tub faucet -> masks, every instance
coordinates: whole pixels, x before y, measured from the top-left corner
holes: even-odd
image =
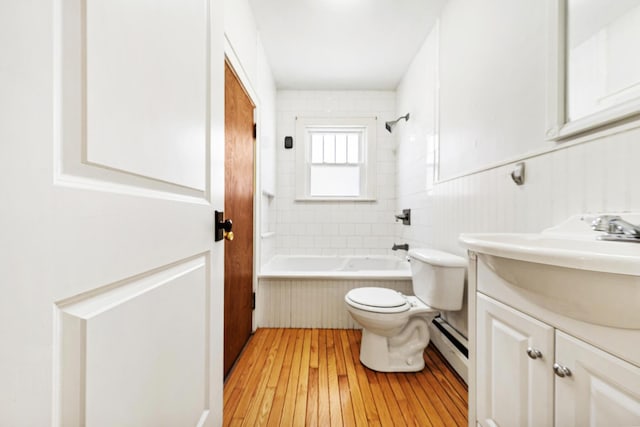
[[[623,220],[620,216],[612,215],[601,215],[592,222],[591,226],[593,230],[606,232],[608,234],[597,237],[600,240],[619,241],[640,242],[640,226],[635,225]]]
[[[392,249],[393,250],[395,251],[399,249],[407,251],[409,250],[409,246],[407,243],[398,245],[394,243]]]

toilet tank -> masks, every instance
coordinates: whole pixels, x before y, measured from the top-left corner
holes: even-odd
[[[456,311],[462,309],[464,286],[467,261],[461,257],[441,251],[428,248],[415,248],[408,252],[411,266],[413,290],[415,295],[428,306],[443,311]]]

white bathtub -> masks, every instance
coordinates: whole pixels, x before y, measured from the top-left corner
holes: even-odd
[[[262,268],[259,277],[256,299],[256,314],[257,326],[262,327],[333,328],[359,328],[348,313],[344,305],[344,296],[349,290],[360,287],[371,286],[390,288],[408,295],[412,294],[410,266],[408,262],[392,256],[353,256],[347,257],[325,256],[276,256]]]
[[[347,257],[331,256],[288,256],[278,255],[271,259],[261,270],[259,277],[264,278],[277,278],[340,279],[400,280],[411,279],[411,272],[409,262],[392,256],[351,256]]]

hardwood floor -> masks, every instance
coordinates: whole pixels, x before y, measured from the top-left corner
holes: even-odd
[[[359,346],[362,333],[358,330],[298,329],[257,329],[224,385],[224,426],[233,426],[357,426],[467,426],[467,387],[448,366],[440,354],[430,345],[425,353],[426,368],[420,373],[380,373],[365,368],[359,361]]]

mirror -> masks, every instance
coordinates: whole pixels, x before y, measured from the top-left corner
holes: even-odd
[[[558,140],[614,122],[640,113],[640,57],[637,53],[637,47],[640,42],[640,0],[618,0],[611,2],[596,0],[557,0],[550,2],[550,17],[557,33],[552,39],[550,47],[551,59],[549,74],[553,76],[548,85],[550,103],[547,131],[547,139]]]

